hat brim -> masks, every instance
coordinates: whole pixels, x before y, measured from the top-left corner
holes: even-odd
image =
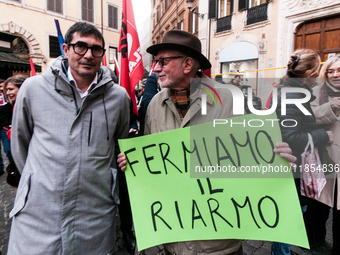
[[[200,52],[196,50],[193,48],[183,45],[176,44],[172,43],[160,43],[151,46],[147,48],[147,52],[153,55],[157,55],[160,50],[166,50],[170,49],[173,50],[180,51],[196,59],[200,62],[202,71],[203,70],[209,69],[211,68],[211,64],[207,58]]]

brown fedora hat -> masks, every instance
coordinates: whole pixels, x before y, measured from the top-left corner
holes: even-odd
[[[185,31],[179,30],[169,30],[164,36],[161,43],[153,45],[147,48],[147,52],[153,55],[157,55],[159,50],[166,50],[170,49],[180,51],[196,59],[200,62],[202,71],[211,68],[211,64],[207,58],[201,53],[201,42],[196,36],[191,33]]]

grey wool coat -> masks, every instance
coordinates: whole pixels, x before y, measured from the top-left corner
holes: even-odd
[[[111,81],[109,71],[101,67],[98,73],[98,84],[93,87],[83,102],[74,85],[69,83],[66,74],[68,61],[60,56],[44,74],[27,79],[20,89],[16,101],[12,125],[12,152],[16,165],[22,174],[14,205],[10,215],[13,219],[9,242],[8,255],[36,254],[43,255],[78,255],[82,254],[95,255],[107,254],[112,251],[115,243],[115,227],[118,196],[116,158],[117,139],[127,137],[129,120],[129,99],[125,90]]]

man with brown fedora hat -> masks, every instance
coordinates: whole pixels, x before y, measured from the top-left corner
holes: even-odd
[[[216,82],[203,74],[200,70],[211,69],[211,63],[201,52],[201,42],[197,37],[190,33],[179,30],[171,30],[166,33],[161,43],[153,45],[147,48],[147,52],[155,56],[155,64],[154,71],[158,76],[162,91],[155,96],[151,101],[148,108],[145,121],[145,129],[144,134],[152,134],[189,126],[210,122],[216,119],[224,119],[233,117],[233,100],[231,92],[225,89],[216,89],[223,103],[223,107],[215,106],[212,98],[207,98],[207,115],[201,115],[203,90],[196,88],[206,88],[203,84],[214,87]],[[180,242],[164,244],[166,254],[202,255],[207,254],[221,255],[230,254],[242,255],[242,240],[230,239],[228,240],[207,240]],[[296,160],[287,144],[283,143],[279,143],[274,151],[292,162]],[[125,170],[126,159],[123,154],[119,154],[118,163],[122,170]]]

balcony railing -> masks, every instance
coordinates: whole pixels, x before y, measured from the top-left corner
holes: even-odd
[[[247,16],[247,25],[253,24],[258,22],[267,20],[268,19],[267,10],[268,3],[265,3],[248,9]]]
[[[217,20],[217,27],[216,32],[220,32],[228,30],[232,29],[231,28],[231,19],[232,15],[231,15],[218,19]]]

